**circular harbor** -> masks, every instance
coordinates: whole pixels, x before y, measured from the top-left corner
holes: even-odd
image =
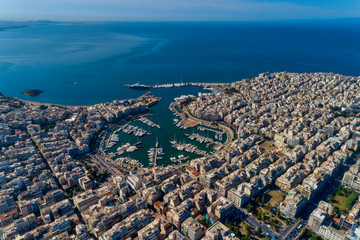
[[[175,97],[187,94],[191,94],[196,95],[204,89],[197,87],[188,86],[179,88],[155,89],[151,92],[157,96],[161,96],[162,100],[156,105],[152,107],[150,112],[132,119],[115,127],[107,133],[103,142],[101,148],[116,164],[127,168],[131,167],[134,169],[141,167],[146,167],[155,165],[160,166],[186,162],[192,159],[210,155],[222,148],[227,139],[228,135],[222,130],[214,126],[203,125],[193,120],[187,119],[182,119],[174,107],[170,107]]]

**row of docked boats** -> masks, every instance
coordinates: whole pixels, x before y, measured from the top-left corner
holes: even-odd
[[[143,117],[142,117],[138,120],[145,124],[151,127],[152,127],[156,128],[155,127],[160,129],[161,127],[160,125],[156,124],[147,118]]]
[[[119,136],[115,133],[111,134],[111,135],[108,141],[106,148],[110,148],[117,144],[117,143],[119,140]]]
[[[182,143],[175,141],[177,140],[173,140],[169,142],[172,144],[172,148],[173,147],[180,151],[185,151],[187,152],[199,154],[206,155],[206,152],[193,145],[189,143]]]
[[[178,157],[171,157],[170,160],[175,163],[180,163],[185,160],[189,159],[189,156],[185,156],[181,154],[182,155],[178,155]]]
[[[117,155],[121,155],[126,152],[130,153],[136,151],[139,147],[140,149],[140,146],[142,142],[140,141],[134,144],[135,145],[130,145],[130,143],[127,143],[117,148]]]
[[[180,121],[176,123],[174,123],[178,128],[183,129],[185,130],[189,128],[188,126],[184,124]]]
[[[130,125],[131,124],[124,126],[120,128],[121,132],[122,130],[123,132],[129,134],[127,135],[133,134],[138,137],[141,137],[147,134],[150,135],[150,133],[143,129],[136,126]]]
[[[154,166],[155,162],[155,161],[160,160],[163,158],[164,153],[163,148],[159,148],[155,147],[157,148],[151,148],[148,150],[149,164],[150,166]],[[156,152],[157,150],[157,154]]]

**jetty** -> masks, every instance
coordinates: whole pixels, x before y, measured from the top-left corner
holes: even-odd
[[[206,151],[202,150],[191,144],[187,143],[181,143],[174,140],[169,142],[172,143],[172,147],[173,147],[180,151],[185,151],[191,153],[195,153],[199,155],[205,156],[209,156]]]
[[[148,152],[149,160],[149,165],[152,166],[156,166],[157,162],[157,160],[162,159],[163,154],[164,156],[163,148],[160,148],[159,145],[158,141],[156,141],[155,148],[150,148]]]
[[[216,87],[222,87],[229,84],[230,83],[205,83],[187,82],[182,82],[178,83],[171,83],[163,84],[149,85],[135,84],[129,85],[131,84],[125,84],[124,86],[128,88],[141,88],[145,89],[154,88],[169,88],[178,87],[191,86],[204,87],[205,90],[213,90],[215,86]]]
[[[157,124],[156,124],[147,118],[146,117],[142,117],[138,120],[145,124],[151,127],[161,128],[161,126]]]
[[[144,136],[145,135],[150,135],[152,134],[143,129],[133,125],[127,124],[129,125],[124,126],[118,129],[129,135],[132,134],[135,136],[140,137]]]
[[[221,142],[222,140],[222,138],[224,133],[223,131],[219,131],[214,129],[203,126],[198,126],[197,129],[201,131],[211,131],[215,133],[216,135],[216,139],[220,140]]]
[[[206,143],[211,143],[218,146],[222,146],[223,144],[219,142],[217,142],[210,138],[199,135],[201,134],[194,133],[193,134],[189,135],[191,134],[185,134],[190,140],[194,140],[199,142],[201,143],[208,142]]]
[[[153,163],[154,167],[156,167],[156,165],[158,154],[158,142],[156,142],[155,149],[154,164]]]

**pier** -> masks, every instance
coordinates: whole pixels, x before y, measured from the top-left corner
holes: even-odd
[[[152,121],[145,117],[142,117],[138,120],[145,124],[151,127],[161,128],[161,126],[152,122]]]
[[[202,126],[198,126],[198,127],[197,129],[201,131],[206,131],[204,130],[209,131],[211,131],[217,134],[219,134],[219,140],[222,141],[222,137],[224,132],[222,131],[220,131],[209,128]]]
[[[219,142],[217,142],[210,138],[202,136],[198,134],[196,134],[192,133],[194,134],[189,135],[191,134],[184,134],[191,140],[195,140],[201,143],[206,142],[214,144],[220,146],[224,145],[223,144]]]
[[[205,83],[187,82],[182,82],[180,83],[169,83],[165,84],[149,85],[143,85],[144,86],[143,89],[156,88],[167,88],[180,87],[188,86],[207,87],[222,87],[227,85],[230,83]],[[128,88],[134,88],[133,85],[127,84],[123,85]],[[142,85],[138,85],[141,86],[143,86]],[[142,87],[137,87],[140,88]]]
[[[174,140],[175,141],[171,141],[173,147],[180,151],[185,151],[191,153],[195,153],[199,155],[205,156],[209,156],[207,152],[203,150],[199,149],[195,146],[191,144],[179,143]]]
[[[158,142],[156,142],[155,149],[154,163],[154,167],[156,167],[157,160],[158,154]]]

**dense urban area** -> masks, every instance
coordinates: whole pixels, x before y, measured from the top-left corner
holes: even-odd
[[[360,137],[360,105],[359,78],[330,73],[282,73],[263,73],[256,77],[227,84],[206,86],[212,92],[178,97],[171,106],[183,119],[199,123],[204,126],[221,129],[227,132],[228,141],[214,153],[176,165],[128,168],[117,165],[101,150],[106,134],[116,126],[147,113],[161,99],[148,93],[136,99],[120,100],[89,106],[66,106],[36,103],[12,97],[0,96],[0,233],[3,239],[101,239],[105,240],[126,239],[152,240],[159,239],[179,240],[184,239],[226,240],[235,239],[307,239],[352,240],[360,239],[359,217],[360,161],[357,154]]]

